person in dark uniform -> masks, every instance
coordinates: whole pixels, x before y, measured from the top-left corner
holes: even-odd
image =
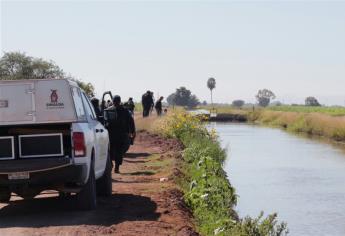
[[[91,102],[92,104],[97,117],[98,120],[101,116],[102,116],[100,108],[99,99],[96,98],[96,97],[92,97],[94,98],[91,98]]]
[[[124,105],[132,114],[133,115],[134,115],[135,103],[134,105],[133,99],[131,96],[129,99]]]
[[[153,111],[155,105],[154,98],[154,93],[152,92],[150,92],[149,101],[148,102],[150,107],[150,111],[149,114]]]
[[[147,117],[149,116],[150,108],[151,110],[150,101],[150,97],[151,93],[149,90],[144,94],[142,96],[142,101],[143,113],[143,117]]]
[[[161,116],[162,114],[162,102],[164,98],[164,97],[161,96],[158,100],[155,105],[156,113],[157,111],[157,116]]]
[[[124,154],[128,150],[131,140],[131,138],[135,137],[135,127],[134,120],[132,116],[128,110],[121,103],[121,97],[117,95],[113,97],[113,105],[105,110],[105,125],[109,132],[110,146],[110,152],[111,158],[115,163],[115,170],[114,168],[115,173],[119,173],[119,169],[122,164]]]

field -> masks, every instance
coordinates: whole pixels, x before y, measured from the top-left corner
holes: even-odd
[[[261,110],[278,111],[287,112],[310,113],[320,113],[329,115],[334,116],[345,116],[345,107],[337,106],[333,106],[327,107],[329,106],[315,107],[311,106],[295,105],[285,105],[281,106],[271,106],[266,108],[262,108],[255,106],[255,110]],[[216,104],[215,109],[219,114],[223,113],[228,114],[245,114],[250,111],[253,111],[253,107],[244,107],[240,109],[234,107],[230,105],[217,105]],[[197,108],[208,110],[210,110],[213,108],[210,106],[201,106]]]
[[[274,106],[266,108],[268,110],[276,111],[291,112],[313,113],[321,113],[330,115],[335,116],[344,116],[345,114],[345,107],[336,106],[328,107],[321,107],[301,106],[289,106],[285,105],[287,106]]]

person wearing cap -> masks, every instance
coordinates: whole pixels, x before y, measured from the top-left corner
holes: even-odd
[[[134,120],[132,116],[128,110],[121,103],[121,97],[117,95],[113,97],[113,105],[105,110],[105,125],[109,132],[110,146],[110,152],[111,158],[115,163],[115,170],[114,168],[115,173],[119,173],[120,166],[122,165],[123,157],[128,148],[130,144],[131,137],[135,137],[135,127]]]

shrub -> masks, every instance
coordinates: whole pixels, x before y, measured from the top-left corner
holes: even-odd
[[[235,100],[232,102],[232,106],[239,108],[240,108],[246,103],[242,100]]]

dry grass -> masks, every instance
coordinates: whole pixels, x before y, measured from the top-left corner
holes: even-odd
[[[151,133],[157,133],[158,131],[157,127],[159,126],[161,122],[160,121],[164,119],[166,116],[167,115],[157,116],[156,113],[152,113],[149,117],[143,118],[141,113],[135,113],[135,122],[137,131],[147,131]],[[168,114],[167,116],[169,116]]]
[[[297,132],[306,133],[311,135],[315,135],[322,136],[338,141],[345,141],[345,117],[341,117],[333,116],[325,114],[317,113],[310,113],[288,112],[270,111],[264,110],[266,111],[261,111],[259,115],[257,115],[257,121],[258,121],[264,124],[282,127],[290,131]]]

